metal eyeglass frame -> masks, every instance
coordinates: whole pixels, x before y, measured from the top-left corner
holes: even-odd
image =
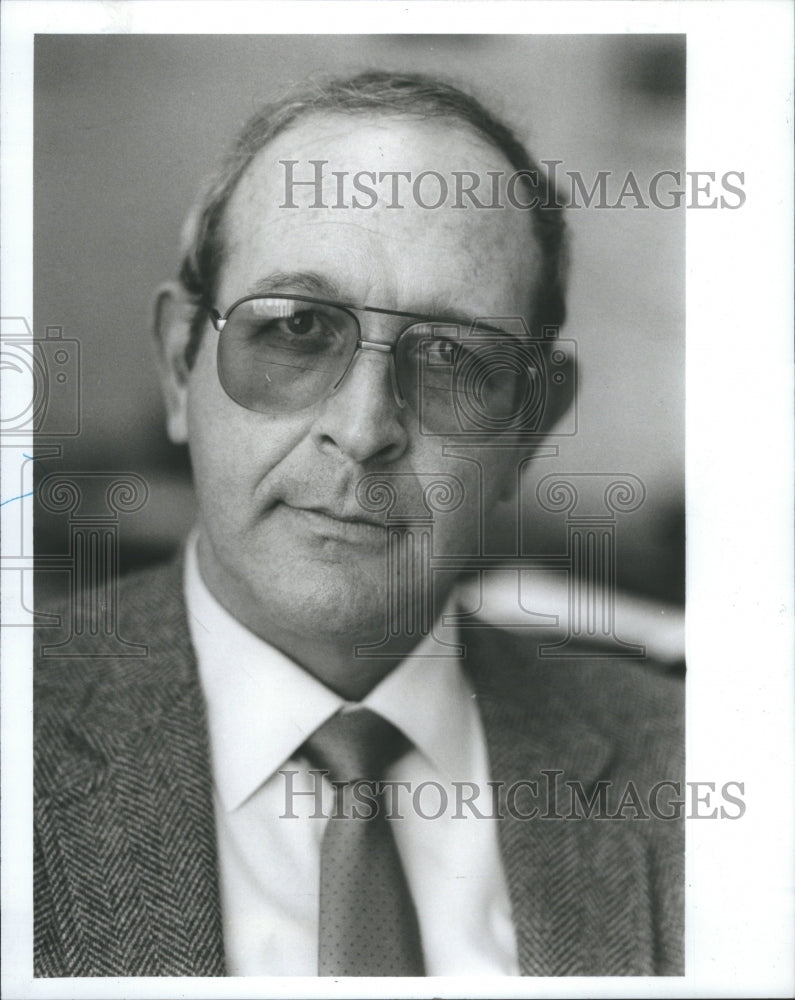
[[[356,346],[347,365],[337,381],[323,398],[327,398],[338,390],[355,363],[360,351],[369,350],[393,356],[390,367],[392,387],[396,402],[400,408],[405,408],[408,404],[401,390],[397,373],[396,352],[402,336],[413,326],[421,322],[436,326],[454,326],[460,329],[467,324],[458,319],[428,316],[423,314],[369,306],[361,306],[299,294],[281,293],[258,293],[244,296],[238,299],[222,314],[215,308],[209,309],[209,316],[217,333],[222,334],[231,313],[245,302],[266,299],[291,300],[336,308],[350,316],[355,323],[358,333]],[[412,321],[402,328],[394,342],[390,345],[362,338],[362,324],[356,312],[362,312],[401,317]],[[472,318],[468,323],[470,330],[476,325],[478,330],[497,333],[505,331]],[[217,367],[220,359],[220,338],[217,356]]]

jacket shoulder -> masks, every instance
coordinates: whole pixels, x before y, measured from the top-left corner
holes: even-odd
[[[59,689],[119,679],[118,674],[136,676],[139,668],[149,664],[152,640],[161,643],[171,639],[174,645],[184,640],[187,627],[182,589],[182,560],[175,560],[127,575],[105,586],[85,588],[42,609],[47,615],[56,619],[59,624],[39,626],[34,630],[34,679],[37,690]]]
[[[500,628],[475,629],[468,647],[468,659],[478,695],[501,725],[520,733],[541,729],[575,737],[577,733],[596,733],[611,748],[614,764],[665,777],[677,776],[684,766],[684,679],[681,671],[672,671],[653,660],[595,656],[585,651],[564,657],[544,655],[537,640]]]
[[[155,721],[169,700],[187,685],[196,685],[196,671],[183,598],[181,559],[122,577],[113,588],[86,589],[44,610],[60,619],[59,626],[39,627],[34,632],[34,728],[37,788],[50,787],[57,773],[63,773],[62,761],[84,757],[88,749],[74,734],[84,732],[108,735]]]

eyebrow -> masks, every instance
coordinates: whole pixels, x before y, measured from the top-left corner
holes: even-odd
[[[341,295],[339,286],[331,280],[316,272],[291,272],[275,271],[259,279],[248,289],[247,294],[252,295],[289,291],[297,291],[332,299],[339,299]]]
[[[271,293],[297,292],[324,298],[352,308],[440,323],[448,323],[470,328],[477,324],[483,330],[496,332],[498,328],[479,322],[479,318],[450,306],[446,303],[432,303],[428,309],[420,311],[387,309],[354,302],[342,294],[340,287],[333,280],[313,271],[297,271],[293,272],[275,271],[259,279],[250,286],[246,294],[266,296]]]

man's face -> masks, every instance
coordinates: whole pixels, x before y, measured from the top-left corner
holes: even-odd
[[[199,558],[203,577],[220,601],[251,629],[287,648],[284,635],[344,637],[353,644],[382,637],[388,600],[385,523],[368,523],[356,499],[356,486],[367,473],[400,474],[393,481],[410,506],[431,473],[454,474],[465,486],[465,502],[453,513],[434,515],[434,554],[476,552],[480,519],[478,473],[473,463],[442,455],[444,439],[421,434],[416,412],[398,406],[392,387],[389,354],[362,351],[335,393],[298,411],[266,414],[244,409],[229,397],[220,384],[216,364],[218,334],[209,323],[187,384],[186,423],[200,512]],[[332,207],[337,202],[335,171],[437,171],[447,177],[462,170],[510,172],[504,156],[463,128],[446,122],[335,116],[306,118],[275,139],[254,159],[230,200],[224,226],[225,255],[215,305],[222,314],[236,300],[256,290],[331,297],[320,289],[330,288],[338,301],[426,315],[486,317],[527,316],[538,257],[527,214],[515,209],[453,209],[452,201],[433,211],[416,205],[404,185],[400,208],[390,208],[391,181],[379,186],[379,203],[371,209],[311,208],[316,193],[309,187],[293,188],[294,208],[286,208],[284,160],[297,160],[295,179],[313,176],[309,160],[327,160],[324,203]],[[362,317],[362,337],[391,345],[407,320],[366,312]],[[510,459],[497,449],[477,452],[486,478],[515,478]],[[344,201],[351,205],[350,179]]]

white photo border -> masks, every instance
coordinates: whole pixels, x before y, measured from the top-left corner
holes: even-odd
[[[792,996],[795,875],[793,826],[794,740],[792,528],[793,440],[792,328],[793,168],[792,152],[793,6],[786,0],[615,2],[580,0],[509,2],[381,2],[377,0],[268,2],[142,0],[108,3],[97,0],[4,0],[2,26],[2,316],[32,316],[33,41],[35,33],[248,34],[508,33],[549,34],[684,33],[687,37],[687,169],[744,172],[747,201],[740,212],[687,212],[687,780],[743,781],[747,811],[739,822],[687,822],[686,975],[678,978],[481,979],[458,977],[423,980],[220,979],[32,979],[31,629],[2,630],[2,797],[3,993],[5,997],[323,997],[327,996],[638,997]],[[19,482],[19,450],[2,449],[2,481]]]

